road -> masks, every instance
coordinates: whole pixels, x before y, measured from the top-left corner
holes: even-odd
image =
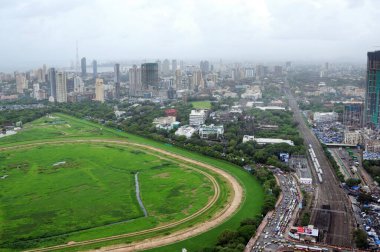
[[[280,204],[276,208],[272,215],[265,220],[266,225],[260,234],[255,243],[251,251],[252,252],[256,252],[264,250],[267,251],[277,251],[279,248],[284,247],[285,244],[289,244],[289,242],[285,240],[286,232],[288,226],[292,218],[294,211],[298,206],[299,198],[296,187],[296,182],[293,176],[286,174],[277,173],[276,176],[280,184],[283,195]]]
[[[290,90],[288,85],[285,84],[284,90],[289,102],[289,107],[293,110],[295,119],[298,123],[298,127],[307,147],[311,145],[314,150],[323,172],[323,183],[319,185],[319,192],[315,208],[312,209],[311,222],[317,228],[322,229],[323,237],[322,242],[330,245],[342,247],[352,247],[353,217],[348,198],[344,191],[339,187],[339,183],[327,158],[324,153],[320,143],[306,124],[297,103]],[[315,176],[314,181],[319,181]],[[331,208],[329,210],[325,208]]]

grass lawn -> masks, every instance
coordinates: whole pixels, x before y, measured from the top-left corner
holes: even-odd
[[[54,124],[43,127],[46,117],[39,119],[32,123],[25,125],[25,129],[15,135],[0,139],[0,147],[16,145],[22,143],[29,143],[43,141],[72,138],[77,139],[108,138],[123,139],[132,142],[142,143],[146,145],[150,145],[174,153],[213,165],[219,168],[227,171],[236,177],[243,187],[245,191],[245,198],[239,210],[232,217],[222,224],[209,231],[195,237],[165,247],[153,249],[152,251],[180,251],[180,249],[185,247],[190,251],[195,251],[200,248],[207,246],[212,246],[215,242],[217,237],[223,230],[228,229],[234,230],[238,227],[241,220],[254,216],[260,212],[263,205],[264,197],[264,193],[261,186],[255,178],[247,173],[242,168],[227,162],[221,160],[215,159],[179,148],[131,134],[110,129],[105,128],[97,124],[76,118],[61,114],[55,114],[54,116],[66,121],[69,126],[62,124]],[[103,232],[106,228],[100,227],[77,236],[82,240],[88,239],[92,237],[99,237],[99,233],[104,234]],[[89,249],[121,242],[131,242],[130,238],[121,240],[103,243],[79,248],[82,249]],[[118,230],[113,233],[122,233],[124,230],[118,224],[112,228]],[[228,191],[225,187],[224,194]],[[140,218],[133,222],[139,222]],[[50,127],[55,127],[54,131]],[[142,172],[141,177],[145,176]],[[142,199],[145,201],[144,194]],[[71,249],[74,251],[78,249]]]
[[[21,239],[33,239],[56,236],[65,234],[69,240],[78,240],[77,234],[84,236],[86,230],[107,225],[109,230],[102,230],[102,235],[110,235],[115,224],[123,226],[123,233],[146,229],[186,217],[203,207],[214,192],[209,180],[201,174],[187,167],[182,167],[177,163],[166,160],[129,147],[123,147],[101,144],[86,144],[45,145],[32,148],[4,151],[0,155],[0,174],[9,176],[0,181],[1,200],[0,205],[0,239],[1,243],[15,242]],[[150,217],[145,218],[137,202],[135,191],[134,173],[138,171],[142,199]]]
[[[191,103],[195,109],[211,109],[211,102],[209,101],[193,101],[195,102],[191,102]]]

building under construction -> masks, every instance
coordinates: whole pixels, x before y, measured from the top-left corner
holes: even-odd
[[[363,124],[363,103],[361,102],[353,102],[345,104],[344,103],[343,118],[343,124],[351,130],[359,129],[362,128]]]

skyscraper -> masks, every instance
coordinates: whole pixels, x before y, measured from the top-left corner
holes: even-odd
[[[120,97],[120,63],[119,65],[118,63],[114,65],[114,76],[115,90],[115,94],[114,98],[119,99]]]
[[[162,64],[162,71],[164,75],[165,75],[169,74],[170,70],[170,61],[167,59],[165,59]]]
[[[158,64],[156,63],[145,63],[141,65],[141,79],[142,85],[144,89],[148,89],[149,87],[150,86],[157,89],[159,81],[158,72]]]
[[[367,62],[366,85],[365,110],[365,123],[367,127],[375,129],[379,129],[380,111],[380,51],[376,51],[374,52],[368,52],[367,57]]]
[[[95,100],[97,101],[104,102],[104,88],[103,79],[99,78],[96,79],[95,92]]]
[[[173,59],[172,62],[172,71],[174,74],[177,69],[177,60]]]
[[[96,79],[97,77],[97,61],[95,60],[94,59],[92,63],[93,71],[93,78]]]
[[[81,73],[82,77],[85,77],[87,73],[86,68],[86,59],[84,56],[81,60]]]
[[[67,102],[67,84],[66,75],[64,72],[60,71],[56,73],[56,101],[60,103]]]
[[[141,82],[141,69],[139,68],[135,65],[133,65],[133,67],[129,69],[129,95],[133,96],[137,96],[142,89]]]
[[[56,73],[55,68],[49,68],[48,72],[49,90],[49,97],[50,99],[55,101],[56,99]]]

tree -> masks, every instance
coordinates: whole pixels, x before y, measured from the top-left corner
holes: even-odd
[[[229,230],[225,230],[219,235],[217,241],[217,245],[223,245],[227,244],[231,241],[237,238],[238,236],[238,232]]]
[[[359,185],[361,182],[361,180],[356,178],[350,178],[345,181],[346,185],[350,187]]]
[[[366,232],[364,230],[360,229],[356,229],[354,232],[354,235],[355,243],[358,248],[365,249],[369,247],[368,241],[368,237]]]

